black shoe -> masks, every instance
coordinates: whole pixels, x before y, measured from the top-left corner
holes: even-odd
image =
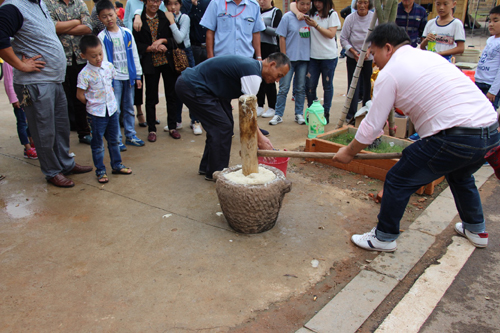
[[[156,119],[155,122],[156,124],[160,124],[160,120]]]
[[[271,134],[266,130],[262,129],[259,128],[262,134],[267,137],[268,136]]]
[[[139,126],[142,127],[147,127],[147,125],[148,127],[147,122],[143,122],[145,123],[139,123]]]
[[[84,137],[80,138],[79,137],[79,141],[80,143],[84,143],[90,145],[91,143],[91,139],[92,139],[91,135],[85,135]]]
[[[326,120],[326,124],[330,124],[329,123],[330,114],[328,113],[329,114],[325,114],[324,116]]]
[[[205,180],[210,181],[216,182],[214,181],[216,181],[213,177],[205,176]]]

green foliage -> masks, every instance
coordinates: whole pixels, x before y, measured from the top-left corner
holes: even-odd
[[[399,153],[403,151],[404,147],[397,145],[392,146],[388,143],[384,142],[380,142],[379,146],[372,148],[367,148],[364,150],[376,153]],[[352,133],[343,133],[339,135],[328,139],[329,141],[337,143],[346,146],[354,139],[355,135]]]

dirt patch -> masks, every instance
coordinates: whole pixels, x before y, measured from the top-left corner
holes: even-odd
[[[268,310],[259,312],[254,318],[230,330],[230,332],[240,333],[255,332],[294,332],[300,328],[321,309],[353,278],[358,274],[361,268],[377,256],[379,252],[370,252],[359,249],[355,260],[333,262],[329,273],[322,281],[300,296],[291,298],[285,302],[275,303]],[[366,176],[343,170],[316,162],[308,162],[303,159],[291,158],[288,165],[287,173],[298,173],[316,183],[333,186],[341,190],[349,190],[350,195],[362,200],[373,200],[372,196],[376,195],[383,187],[383,182]],[[448,185],[445,181],[435,187],[434,195],[412,195],[401,223],[401,229],[405,230]],[[354,232],[365,232],[367,223],[366,218],[376,219],[376,214],[368,217],[360,213],[361,218],[356,221],[352,228],[359,228]],[[379,316],[368,322],[363,327],[366,333],[383,318],[383,314],[392,308],[389,303],[388,308],[381,308]],[[418,273],[412,271],[408,279],[408,285],[412,285]],[[354,200],[350,202],[352,211],[359,212],[358,202]],[[435,256],[431,255],[428,260],[422,267],[435,261]],[[441,248],[442,244],[436,247],[436,251]],[[401,295],[395,294],[394,299]],[[297,150],[303,150],[302,146]],[[442,242],[447,240],[443,237]]]

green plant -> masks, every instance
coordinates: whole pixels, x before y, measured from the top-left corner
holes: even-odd
[[[373,148],[366,148],[365,150],[376,153],[387,153],[402,152],[404,147],[397,145],[391,145],[386,142],[380,142],[378,146]],[[334,137],[328,138],[329,141],[343,145],[347,146],[354,138],[356,136],[352,133],[343,133]]]

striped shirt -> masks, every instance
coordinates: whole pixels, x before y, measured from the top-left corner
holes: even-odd
[[[396,24],[401,27],[405,28],[405,30],[409,36],[411,40],[411,45],[415,48],[420,42],[420,38],[422,35],[426,25],[427,21],[427,13],[425,9],[421,6],[415,3],[409,13],[406,12],[401,1],[398,5],[397,10]]]

